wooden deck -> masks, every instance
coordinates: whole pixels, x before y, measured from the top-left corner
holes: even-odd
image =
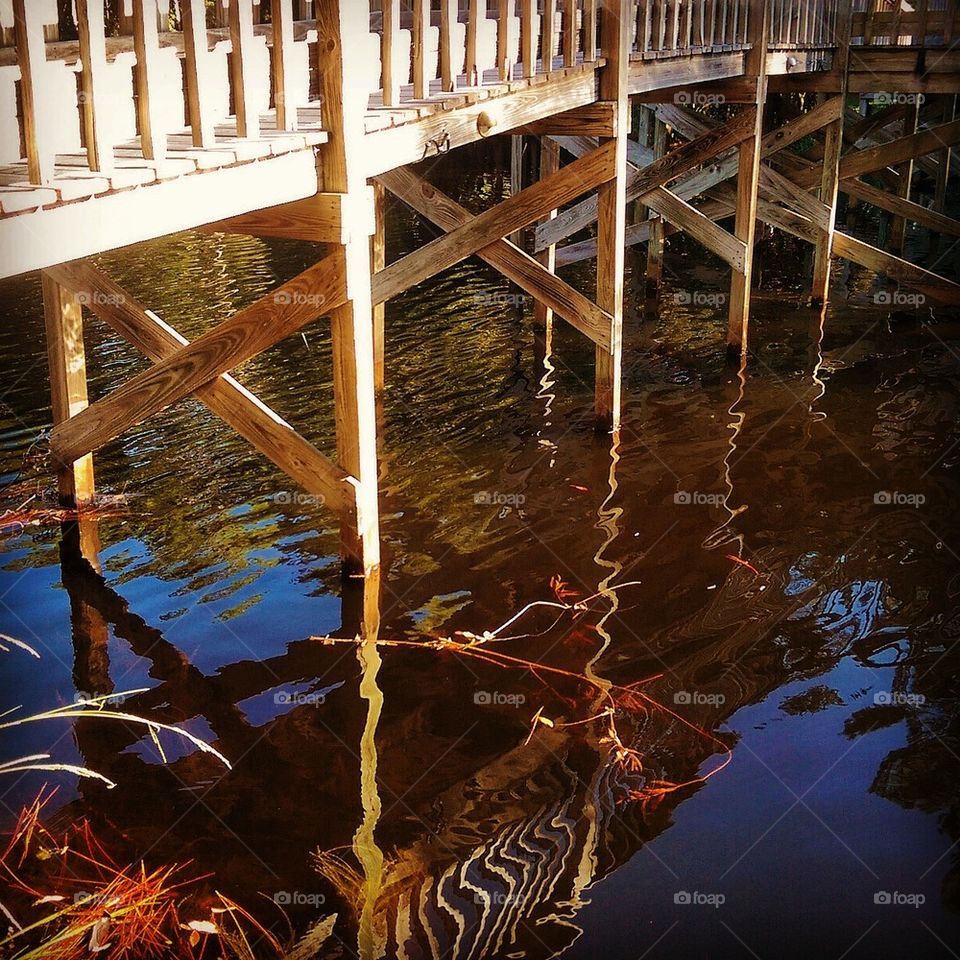
[[[648,291],[656,298],[666,235],[681,230],[731,267],[727,341],[730,358],[746,362],[756,224],[766,223],[815,247],[811,302],[821,304],[829,297],[832,257],[843,256],[942,303],[960,304],[960,286],[902,258],[905,225],[909,220],[942,235],[960,236],[960,224],[945,214],[953,148],[960,140],[954,97],[960,88],[960,55],[951,48],[960,26],[956,2],[927,0],[916,8],[870,0],[525,0],[237,0],[213,5],[211,25],[204,0],[125,0],[121,36],[107,36],[100,2],[76,0],[78,40],[53,37],[51,0],[12,0],[12,22],[0,22],[0,76],[0,278],[41,270],[55,422],[49,443],[65,502],[82,504],[94,495],[92,453],[171,404],[193,394],[341,518],[345,571],[368,574],[379,565],[376,406],[383,386],[384,302],[469,256],[481,257],[535,299],[534,324],[548,343],[554,317],[572,325],[596,353],[596,426],[616,433],[620,420],[625,247],[646,243]],[[101,252],[191,228],[324,243],[318,263],[190,343],[87,260]],[[324,455],[228,374],[239,364],[324,315],[332,324],[337,455]],[[423,161],[506,134],[514,156],[510,198],[475,216],[429,183]],[[154,365],[94,404],[87,402],[83,336],[84,306],[146,354]],[[384,223],[387,191],[442,231],[441,236],[388,266]],[[842,193],[895,217],[889,249],[881,250],[836,229],[837,196]],[[558,266],[595,258],[597,295],[590,299],[556,275]],[[910,199],[914,172],[934,178],[937,192],[932,209]],[[525,139],[538,145],[539,177],[524,183],[520,148]],[[765,118],[769,98],[798,91],[810,96],[781,101],[788,117],[772,127]],[[849,109],[848,96],[866,92],[883,94],[868,117]]]

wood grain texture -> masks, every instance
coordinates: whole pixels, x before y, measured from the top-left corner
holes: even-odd
[[[55,155],[50,136],[44,101],[46,67],[46,56],[42,23],[38,8],[33,4],[28,5],[27,0],[13,0],[13,8],[17,58],[21,76],[20,92],[21,96],[23,131],[29,182],[36,184],[47,184],[53,179]]]
[[[387,267],[377,278],[376,298],[389,299],[431,277],[550,212],[611,178],[614,172],[615,146],[610,144],[560,170],[555,174],[476,216],[469,222],[455,229]]]
[[[167,132],[160,106],[161,100],[159,65],[158,58],[160,53],[157,27],[156,6],[154,0],[133,0],[133,25],[136,63],[134,68],[137,85],[137,111],[140,133],[140,142],[143,155],[146,159],[163,160],[167,152]]]
[[[112,170],[114,165],[113,146],[107,134],[107,120],[110,110],[107,95],[107,67],[105,39],[104,6],[97,0],[76,0],[78,34],[82,61],[80,106],[84,137],[90,170],[108,172]]]
[[[82,311],[78,297],[49,274],[41,272],[41,282],[51,395],[51,409],[55,426],[64,423],[87,407],[88,401]],[[74,507],[92,500],[95,493],[93,458],[89,454],[60,465],[57,473],[60,500],[63,506]]]
[[[322,497],[331,510],[339,515],[352,514],[355,502],[354,480],[296,432],[291,426],[229,375],[224,374],[197,389],[195,395],[217,415],[286,473],[308,492]],[[145,308],[100,270],[88,263],[77,262],[52,268],[48,273],[51,278],[83,299],[90,310],[155,363],[172,357],[189,344],[185,338]]]
[[[610,315],[524,252],[506,240],[499,239],[478,251],[477,255],[600,346],[609,348]],[[392,192],[420,214],[448,232],[464,226],[475,219],[469,212],[407,168],[382,175],[378,180]],[[383,296],[380,278],[374,277],[374,302]]]
[[[244,362],[318,317],[328,313],[346,300],[345,256],[339,251],[332,254],[153,367],[135,377],[109,395],[76,414],[71,420],[55,427],[51,435],[51,449],[58,462],[69,464],[120,435],[126,430],[192,393],[199,387]]]

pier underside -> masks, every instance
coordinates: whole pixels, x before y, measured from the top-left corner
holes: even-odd
[[[946,305],[960,305],[960,285],[903,258],[903,230],[908,221],[944,236],[960,236],[945,204],[960,124],[954,113],[960,61],[950,46],[954,8],[895,18],[834,2],[800,4],[554,0],[486,5],[442,0],[438,18],[419,0],[407,24],[396,1],[316,0],[313,20],[298,20],[291,0],[273,0],[267,23],[255,23],[252,0],[232,0],[226,29],[206,29],[203,0],[181,0],[178,31],[157,30],[156,0],[133,0],[131,37],[105,37],[102,11],[79,2],[80,36],[76,42],[45,42],[41,7],[14,0],[15,56],[0,57],[4,159],[0,172],[0,276],[42,270],[55,424],[49,441],[65,503],[82,504],[95,496],[91,454],[170,405],[194,395],[341,519],[345,570],[368,575],[378,567],[377,396],[383,385],[384,303],[469,257],[478,256],[535,299],[536,328],[548,333],[555,314],[589,340],[596,355],[595,418],[600,431],[617,431],[620,419],[625,250],[645,243],[649,296],[656,297],[666,235],[683,231],[730,267],[727,352],[746,361],[757,223],[794,235],[814,247],[810,302],[828,300],[832,258],[845,258]],[[91,259],[101,252],[188,229],[294,239],[326,245],[311,267],[191,342],[118,285]],[[332,323],[337,451],[322,453],[229,374],[239,365],[322,317]],[[430,182],[430,161],[500,135],[513,138],[515,187],[508,199],[480,213],[469,212]],[[82,308],[95,314],[150,359],[151,367],[92,404],[87,402]],[[413,209],[441,235],[389,266],[383,224],[388,193]],[[840,195],[894,217],[890,243],[881,249],[837,228]],[[596,261],[596,294],[589,298],[556,274],[558,268],[588,259]],[[536,143],[540,173],[522,181],[522,143]],[[910,198],[915,176],[936,184],[931,208]]]

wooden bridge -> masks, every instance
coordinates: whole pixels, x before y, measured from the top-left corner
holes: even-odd
[[[64,501],[81,505],[94,497],[92,452],[171,404],[193,394],[341,518],[345,570],[371,573],[379,564],[376,403],[383,382],[384,302],[469,256],[479,256],[536,299],[535,324],[543,332],[557,315],[592,341],[596,356],[596,420],[603,431],[619,429],[625,248],[646,242],[648,279],[657,287],[666,233],[683,230],[731,266],[728,345],[735,357],[746,356],[754,241],[758,220],[801,238],[815,247],[811,301],[828,299],[831,256],[847,258],[943,303],[960,304],[960,286],[902,258],[904,228],[908,220],[946,236],[960,236],[960,223],[945,214],[952,147],[960,138],[954,103],[960,77],[957,0],[350,0],[214,0],[121,0],[109,25],[101,3],[75,0],[75,40],[51,0],[6,0],[0,7],[0,227],[0,278],[41,270],[55,423],[50,442]],[[89,261],[104,251],[192,228],[325,243],[319,262],[190,343]],[[321,452],[228,374],[230,370],[322,316],[332,324],[337,445],[335,456]],[[513,195],[475,216],[431,185],[416,164],[502,133],[539,143],[539,179],[524,187],[515,163]],[[88,405],[83,340],[84,306],[144,353],[154,365],[98,401]],[[386,190],[444,232],[422,248],[387,266],[382,217]],[[889,251],[881,250],[834,228],[838,192],[895,216]],[[590,300],[556,275],[557,267],[588,258],[596,259],[596,298]],[[805,93],[804,107],[780,125],[765,123],[765,105],[788,93]],[[932,208],[910,199],[915,170],[933,178],[936,192]],[[881,108],[865,116],[851,107],[851,94],[880,94]],[[723,123],[697,107],[732,104]],[[523,250],[517,237],[527,227],[532,241]]]

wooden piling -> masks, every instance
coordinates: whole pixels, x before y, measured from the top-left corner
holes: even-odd
[[[610,315],[610,347],[596,347],[595,390],[595,417],[597,430],[604,432],[619,430],[621,409],[623,296],[624,287],[627,172],[628,78],[632,6],[629,0],[606,0],[601,9],[601,26],[606,62],[600,73],[600,98],[616,104],[616,124],[614,176],[598,188],[597,248],[597,304]],[[584,42],[588,58],[595,40],[589,36]],[[591,29],[590,21],[585,13],[586,31]],[[600,137],[600,146],[611,141]]]
[[[539,298],[534,300],[534,332],[543,339],[546,353],[552,353],[553,310]],[[541,180],[559,170],[560,164],[560,148],[556,141],[548,137],[541,137],[540,142],[540,165],[539,174]],[[536,255],[536,260],[553,274],[556,263],[556,245],[551,245]],[[557,215],[557,210],[552,210],[547,219],[552,219]]]
[[[51,395],[51,406],[54,425],[64,423],[88,405],[82,310],[78,297],[59,284],[45,273],[41,273],[41,278]],[[60,501],[63,506],[76,507],[91,501],[95,494],[92,454],[87,454],[70,464],[60,465],[57,472]]]
[[[746,354],[753,266],[754,245],[763,131],[763,107],[767,91],[766,68],[766,56],[769,25],[769,4],[764,0],[749,0],[748,40],[751,46],[745,57],[745,74],[753,84],[755,92],[754,105],[744,108],[754,112],[754,128],[752,136],[740,144],[734,235],[746,245],[743,271],[733,270],[729,306],[727,347],[729,355],[736,356]]]
[[[357,528],[343,524],[340,531],[344,575],[363,574],[379,567],[378,485],[377,478],[374,319],[371,289],[370,239],[357,225],[344,247],[347,276],[347,302],[335,309],[331,315],[334,386],[338,463],[357,480]],[[369,29],[369,3],[365,0],[316,0],[320,87],[329,139],[321,156],[325,190],[351,195],[358,210],[367,191],[363,175],[364,123],[368,91],[361,73],[349,69],[347,51],[361,50]]]

